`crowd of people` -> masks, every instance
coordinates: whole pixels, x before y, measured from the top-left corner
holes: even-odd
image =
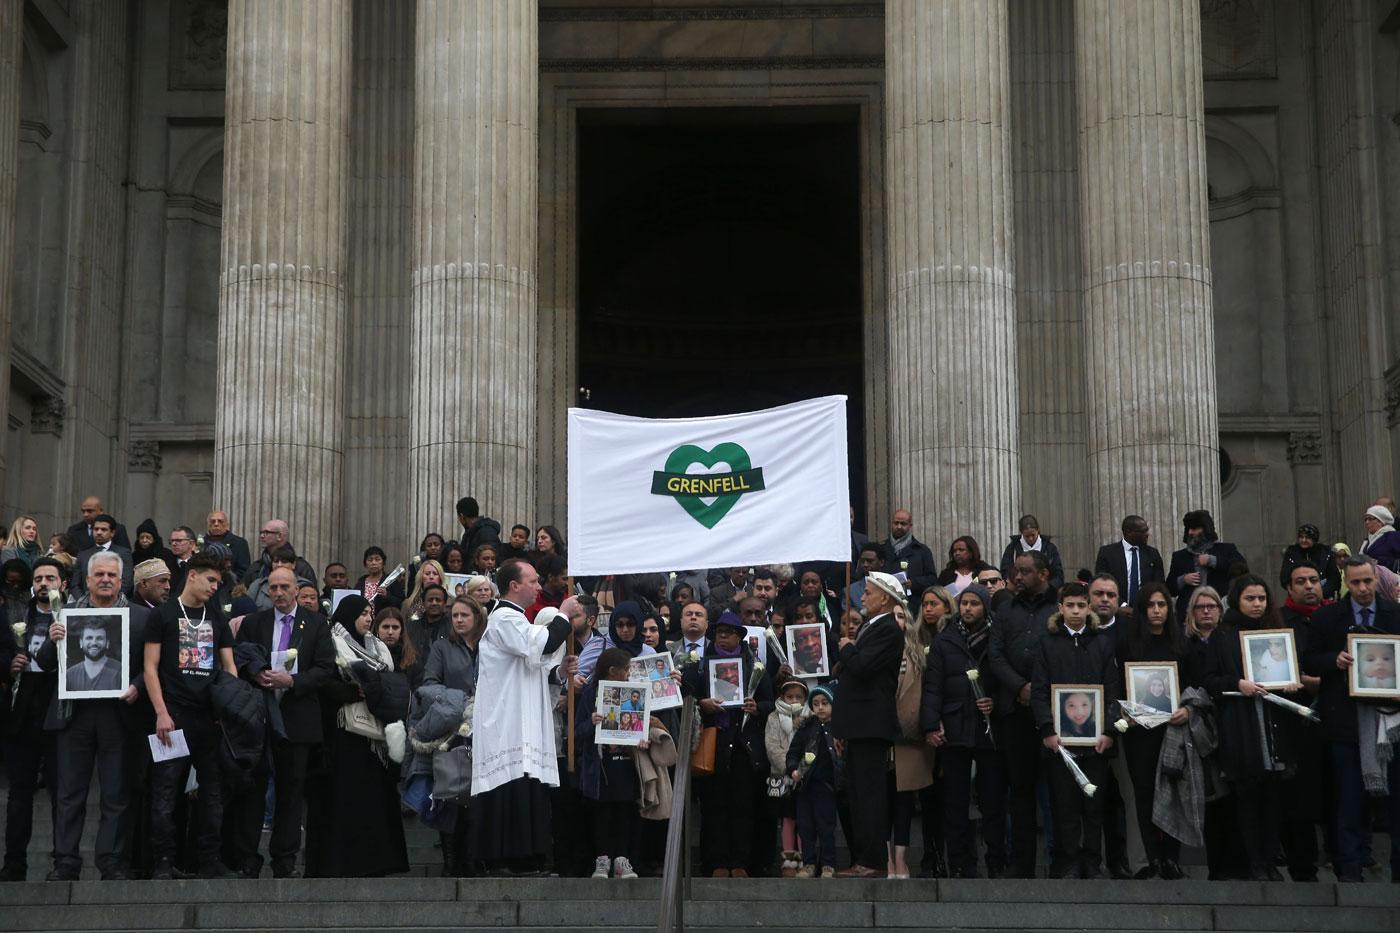
[[[417,818],[440,833],[443,873],[628,877],[661,872],[676,766],[689,755],[700,822],[700,870],[714,877],[1049,877],[1183,878],[1182,847],[1203,848],[1209,879],[1317,881],[1320,866],[1351,882],[1388,857],[1391,881],[1400,880],[1400,704],[1395,667],[1400,644],[1400,537],[1389,498],[1366,510],[1364,542],[1326,546],[1317,527],[1304,524],[1276,568],[1251,568],[1203,510],[1184,515],[1181,547],[1164,560],[1143,518],[1130,514],[1090,567],[1075,572],[1029,514],[993,565],[970,535],[954,539],[943,562],[915,535],[912,513],[896,509],[884,541],[852,532],[852,563],[778,564],[574,580],[559,528],[502,527],[464,497],[453,539],[433,531],[401,566],[376,545],[364,549],[357,578],[338,560],[317,573],[295,549],[286,521],[265,521],[254,548],[215,510],[202,531],[141,521],[134,537],[91,496],[76,524],[42,543],[37,520],[16,518],[0,555],[7,625],[0,637],[7,806],[2,881],[27,879],[35,806],[45,788],[54,841],[48,880],[78,879],[89,786],[97,777],[101,813],[92,858],[103,879],[247,876],[370,877],[408,871],[404,821]],[[642,695],[666,696],[673,682],[698,711],[698,731],[683,745],[680,709],[647,707]],[[601,712],[601,684],[640,682],[621,704]],[[1378,815],[1390,829],[1390,852],[1372,852],[1371,830]],[[75,609],[111,610],[127,627],[114,631]],[[922,822],[923,862],[908,864],[914,819]],[[1142,841],[1143,863],[1129,865],[1128,820]],[[1124,669],[1147,667],[1138,695]],[[837,828],[849,847],[849,865],[838,865]],[[113,644],[127,645],[128,670],[114,663]],[[1256,632],[1269,646],[1251,661]]]

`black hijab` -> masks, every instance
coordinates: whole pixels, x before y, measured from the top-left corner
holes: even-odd
[[[643,613],[637,602],[630,600],[626,600],[616,605],[612,613],[608,643],[627,652],[629,656],[634,658],[640,655],[645,645],[642,633],[642,625]],[[616,633],[616,624],[618,619],[623,617],[629,618],[633,620],[635,627],[633,638],[625,642],[618,640]]]
[[[364,637],[356,628],[355,622],[369,604],[367,600],[357,594],[344,596],[332,615],[332,622],[341,625],[355,641],[363,645]]]

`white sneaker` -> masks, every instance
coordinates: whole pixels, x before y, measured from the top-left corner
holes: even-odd
[[[629,860],[624,857],[619,857],[613,861],[613,872],[614,878],[623,879],[636,879],[638,876],[634,870]]]
[[[607,879],[609,875],[609,870],[611,862],[610,858],[604,854],[595,858],[595,868],[591,876],[594,879]]]

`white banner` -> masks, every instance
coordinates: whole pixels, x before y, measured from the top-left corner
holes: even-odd
[[[851,558],[845,396],[828,396],[762,411],[706,418],[647,419],[583,409],[568,410],[568,501],[569,571],[576,577],[821,560],[844,562]]]

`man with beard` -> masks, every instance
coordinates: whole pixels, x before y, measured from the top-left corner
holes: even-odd
[[[168,566],[162,559],[154,558],[143,562],[135,567],[134,578],[133,602],[149,610],[165,602],[169,597],[172,586],[172,577]]]
[[[895,510],[891,518],[889,538],[884,543],[885,560],[884,571],[892,575],[903,573],[912,604],[918,605],[923,590],[937,583],[938,569],[932,552],[926,545],[915,538],[913,532],[912,513],[907,509],[901,508]]]
[[[105,621],[98,617],[87,617],[82,619],[79,640],[81,659],[69,666],[65,673],[66,687],[68,691],[107,691],[121,688],[121,667],[118,661],[108,656],[111,641]]]
[[[1205,510],[1195,510],[1185,514],[1183,521],[1185,547],[1173,553],[1166,579],[1168,587],[1177,598],[1177,618],[1184,618],[1191,594],[1198,586],[1205,585],[1212,587],[1219,593],[1228,593],[1233,575],[1232,568],[1246,565],[1244,557],[1234,545],[1219,540],[1211,514]]]

